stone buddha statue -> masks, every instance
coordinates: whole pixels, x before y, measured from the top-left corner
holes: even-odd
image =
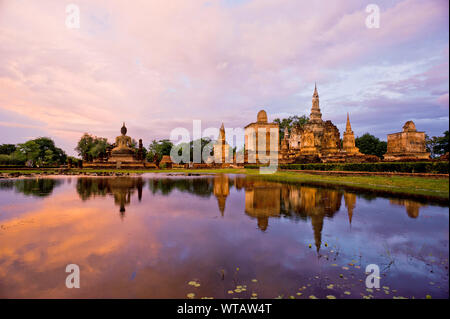
[[[134,153],[132,147],[132,138],[126,135],[127,131],[127,127],[126,129],[125,124],[124,122],[123,125],[121,129],[121,136],[117,136],[116,138],[116,142],[115,143],[116,147],[111,150],[111,154],[113,155],[122,154],[132,154]]]

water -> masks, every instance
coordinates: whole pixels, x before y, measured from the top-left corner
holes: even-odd
[[[148,175],[142,177],[90,178],[65,177],[37,179],[0,180],[0,298],[185,298],[189,294],[195,298],[209,297],[220,298],[324,298],[331,296],[338,298],[371,298],[416,297],[448,298],[449,208],[430,202],[399,198],[388,198],[346,190],[269,182],[233,175],[200,176]],[[80,268],[80,289],[68,289],[65,285],[67,264],[77,264]],[[375,263],[380,269],[380,289],[367,289],[365,267]]]

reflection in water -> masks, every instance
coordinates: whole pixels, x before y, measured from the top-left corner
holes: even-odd
[[[145,183],[141,177],[136,178],[130,177],[118,177],[114,178],[78,178],[76,187],[78,193],[82,200],[86,200],[98,196],[105,196],[109,194],[113,195],[115,204],[121,208],[119,210],[121,218],[125,217],[125,206],[129,205],[131,200],[131,196],[137,189],[138,195],[138,200],[142,201],[142,190]]]
[[[345,206],[347,207],[348,214],[348,218],[350,226],[351,226],[353,214],[353,211],[356,206],[356,195],[352,193],[347,193],[347,191],[344,195]]]
[[[149,182],[149,188],[152,194],[156,194],[169,195],[175,190],[192,194],[202,197],[210,197],[213,191],[212,186],[208,179],[192,178],[161,178],[159,179],[154,179]]]
[[[280,217],[280,206],[281,200],[280,196],[281,188],[274,184],[268,184],[264,182],[248,182],[245,186],[245,213],[248,215],[257,219],[258,228],[264,231],[267,229],[269,221],[269,217]]]
[[[17,192],[21,193],[28,196],[45,197],[51,195],[55,187],[62,185],[64,181],[61,179],[38,178],[29,179],[7,180],[0,182],[0,190],[4,190],[13,189]]]
[[[279,218],[282,213],[288,217],[298,217],[302,219],[310,219],[314,233],[315,242],[317,253],[321,245],[321,234],[325,217],[331,218],[340,208],[341,204],[342,192],[332,190],[292,185],[286,185],[278,183],[269,183],[260,181],[248,182],[245,187],[245,213],[250,216],[256,218],[258,226],[262,231],[266,231],[269,224],[269,217]]]
[[[224,216],[225,206],[227,197],[229,194],[229,179],[228,175],[218,175],[214,177],[213,188],[214,192],[214,196],[216,196],[218,203],[219,209],[220,211],[222,216]]]
[[[349,225],[351,225],[357,198],[356,194],[329,189],[285,184],[256,180],[249,180],[241,176],[230,177],[224,174],[218,174],[211,178],[163,178],[150,180],[149,187],[153,194],[160,193],[165,196],[169,195],[175,190],[192,194],[202,197],[215,196],[220,213],[224,216],[226,201],[232,186],[238,189],[245,189],[245,213],[249,216],[257,219],[257,227],[264,232],[269,226],[269,218],[278,218],[282,215],[288,218],[298,218],[311,221],[316,251],[320,251],[322,240],[322,231],[325,218],[332,218],[340,209],[343,196],[347,212]],[[142,178],[123,177],[115,178],[79,178],[77,182],[77,190],[80,196],[84,200],[97,196],[113,195],[115,204],[120,207],[121,218],[125,217],[125,207],[130,204],[131,196],[137,188],[139,202],[142,197],[142,188],[145,183]],[[416,218],[419,214],[420,204],[414,201],[401,199],[390,199],[391,204],[404,206],[409,217]],[[41,183],[42,187],[47,184]]]
[[[422,206],[426,206],[419,203],[418,202],[405,199],[391,199],[390,202],[391,204],[396,205],[404,206],[406,210],[408,216],[412,218],[417,218],[419,215],[419,211]]]
[[[309,217],[313,228],[315,244],[318,253],[321,246],[321,236],[325,217],[332,218],[336,212],[340,209],[342,196],[342,192],[334,190],[308,187],[290,185],[292,186],[287,187],[288,193],[285,202],[286,202],[285,207],[296,214],[300,215],[302,217]]]
[[[386,259],[385,247],[389,247],[389,256],[395,256],[395,263],[381,284],[403,292],[407,296],[423,297],[429,293],[434,297],[448,296],[448,208],[422,205],[412,200],[383,198],[349,193],[343,190],[264,181],[233,175],[214,175],[192,177],[155,175],[151,177],[82,178],[0,181],[0,288],[0,297],[121,297],[182,298],[193,291],[197,297],[212,296],[221,298],[248,297],[256,290],[259,297],[272,298],[280,295],[289,296],[304,286],[308,287],[301,297],[312,295],[323,298],[330,294],[345,298],[358,298],[367,292],[364,285],[365,265],[372,263],[382,266]],[[65,289],[65,265],[76,262],[82,269],[84,290]],[[13,190],[35,196],[49,195],[58,184],[61,188],[39,201],[7,192]],[[226,292],[235,289],[237,284],[248,284],[248,296],[243,292],[230,294]],[[201,281],[201,287],[188,286],[188,282],[195,279]],[[380,298],[393,298],[388,293],[374,291]],[[108,211],[120,211],[121,219]],[[334,290],[327,288],[330,283],[336,284]],[[429,281],[439,283],[430,288]],[[239,275],[233,275],[239,266]],[[338,292],[336,286],[344,287]],[[320,280],[311,280],[320,275]]]

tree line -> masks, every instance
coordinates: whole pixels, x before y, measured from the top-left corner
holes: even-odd
[[[105,158],[106,157],[108,148],[112,148],[114,145],[109,143],[106,138],[94,136],[85,133],[79,141],[75,149],[81,158],[88,161]],[[153,140],[147,148],[143,146],[144,157],[148,160],[146,161],[159,163],[164,155],[169,156],[172,148],[175,145],[168,139],[163,139],[159,140]],[[213,155],[212,140],[208,136],[195,141],[191,141],[188,143],[182,143],[177,145],[180,154],[182,148],[190,150],[190,161],[193,162],[193,153],[194,143],[198,142],[201,146],[201,151],[209,152],[208,154]],[[136,140],[132,140],[132,148],[136,153],[138,150]],[[233,152],[235,153],[236,149],[234,147]]]
[[[69,159],[75,164],[79,159],[69,156],[60,148],[56,146],[53,140],[47,137],[40,137],[18,144],[0,144],[0,165],[11,165],[37,167],[56,166],[66,164]],[[94,136],[86,133],[79,140],[75,149],[78,153],[81,159],[89,161],[93,160],[106,158],[108,149],[113,147],[106,138]],[[383,141],[369,133],[366,133],[361,136],[355,138],[355,144],[363,154],[374,155],[381,157],[387,152],[387,142]],[[159,162],[164,155],[169,155],[174,144],[168,139],[153,140],[147,148],[143,147],[144,157],[150,162]],[[427,150],[431,155],[434,158],[449,152],[449,131],[447,130],[440,136],[426,137],[426,144]],[[301,128],[309,119],[305,116],[292,116],[285,119],[275,119],[274,122],[278,123],[280,128],[280,139],[284,136],[285,130],[290,131],[295,127]],[[206,151],[213,156],[213,151],[210,138],[203,138],[197,141],[192,141],[183,145],[177,145],[179,149],[183,146],[190,150],[190,161],[193,161],[193,146],[195,142],[200,142],[202,153],[207,147]],[[137,152],[137,144],[135,140],[132,140],[132,148]],[[236,146],[232,151],[236,154]]]
[[[35,167],[56,166],[66,163],[67,159],[66,153],[60,148],[56,147],[54,141],[47,137],[41,137],[18,144],[0,144],[0,165],[11,165]]]

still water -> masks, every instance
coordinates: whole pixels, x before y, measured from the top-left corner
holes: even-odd
[[[0,180],[0,298],[184,298],[188,297],[239,298],[412,298],[448,298],[449,208],[435,203],[401,198],[390,198],[344,190],[303,185],[268,182],[237,175],[179,176],[146,174],[141,177],[68,177],[8,180]],[[67,289],[65,283],[68,275],[65,271],[68,263],[80,266],[80,289]],[[371,263],[380,268],[380,288],[366,288],[366,267]]]

